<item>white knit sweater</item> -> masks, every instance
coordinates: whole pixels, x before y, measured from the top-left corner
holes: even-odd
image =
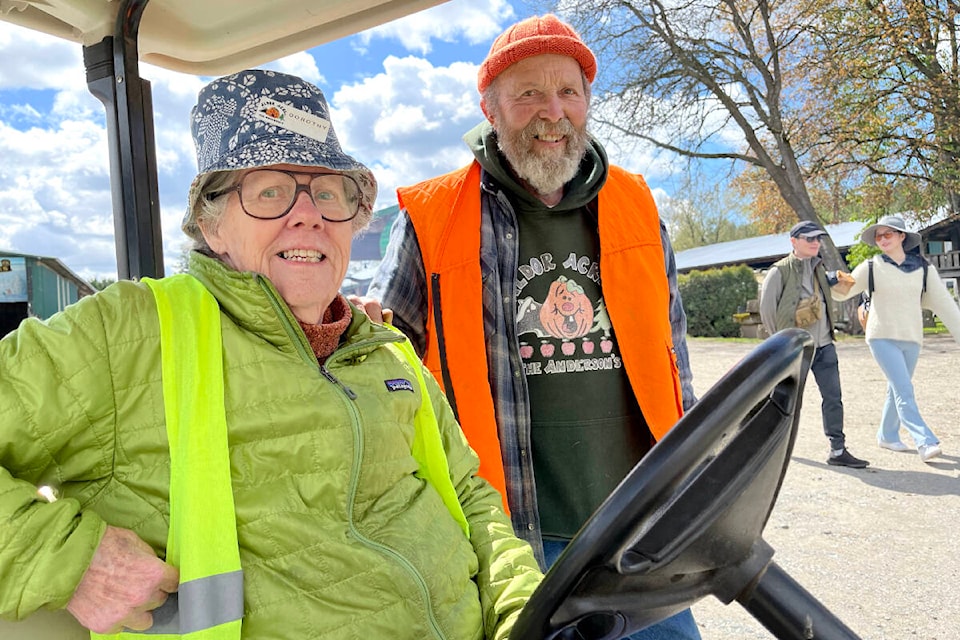
[[[921,296],[923,273],[922,267],[907,274],[878,256],[874,258],[874,291],[872,295],[869,317],[865,329],[866,340],[885,339],[908,341],[923,344],[922,308],[928,309],[938,316],[957,342],[960,343],[960,310],[932,264],[927,269],[927,289]],[[868,261],[864,261],[855,268],[851,275],[857,280],[848,293],[842,295],[832,290],[832,297],[836,300],[845,300],[867,290],[869,280]]]

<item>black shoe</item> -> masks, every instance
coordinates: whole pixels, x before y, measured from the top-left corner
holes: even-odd
[[[853,468],[864,468],[870,465],[868,461],[859,459],[850,454],[848,450],[844,448],[841,454],[834,456],[833,454],[828,458],[827,463],[834,466],[843,466]]]

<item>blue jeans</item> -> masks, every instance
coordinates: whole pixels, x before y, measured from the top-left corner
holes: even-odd
[[[843,432],[844,412],[842,401],[838,361],[835,344],[831,342],[816,349],[811,365],[811,369],[820,392],[822,399],[821,410],[824,433],[830,441],[831,450],[845,449],[845,437]]]
[[[690,608],[671,617],[635,633],[624,640],[702,640]],[[554,563],[568,544],[566,541],[543,540],[543,544],[546,563],[548,567]]]
[[[885,339],[874,339],[869,342],[869,348],[888,381],[888,388],[882,412],[881,423],[878,433],[878,439],[888,442],[895,442],[899,440],[899,429],[901,425],[910,433],[916,446],[939,444],[939,440],[920,415],[916,402],[912,378],[922,345],[914,342]]]

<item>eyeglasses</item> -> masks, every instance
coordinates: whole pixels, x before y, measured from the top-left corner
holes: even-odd
[[[879,231],[875,233],[875,239],[879,240],[883,239],[884,240],[897,236],[901,233],[899,231],[891,230],[880,232]]]
[[[799,236],[800,238],[809,243],[817,243],[821,242],[820,236]]]
[[[282,218],[290,212],[301,192],[306,192],[323,219],[332,222],[345,222],[353,219],[358,214],[362,195],[358,184],[351,176],[335,173],[312,173],[275,170],[254,170],[244,175],[237,185],[208,195],[208,199],[212,200],[233,191],[238,191],[242,211],[253,218],[265,220]],[[309,182],[305,184],[297,182],[297,176],[310,176]]]

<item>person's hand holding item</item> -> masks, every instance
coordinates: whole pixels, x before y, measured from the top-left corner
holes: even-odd
[[[108,526],[88,568],[66,608],[84,627],[101,634],[117,633],[125,627],[135,631],[148,630],[153,624],[152,611],[164,604],[169,594],[177,591],[179,583],[179,571],[158,558],[151,547],[130,530]]]
[[[856,282],[855,278],[849,273],[838,271],[837,270],[836,275],[837,282],[831,287],[841,294],[846,294]]]

